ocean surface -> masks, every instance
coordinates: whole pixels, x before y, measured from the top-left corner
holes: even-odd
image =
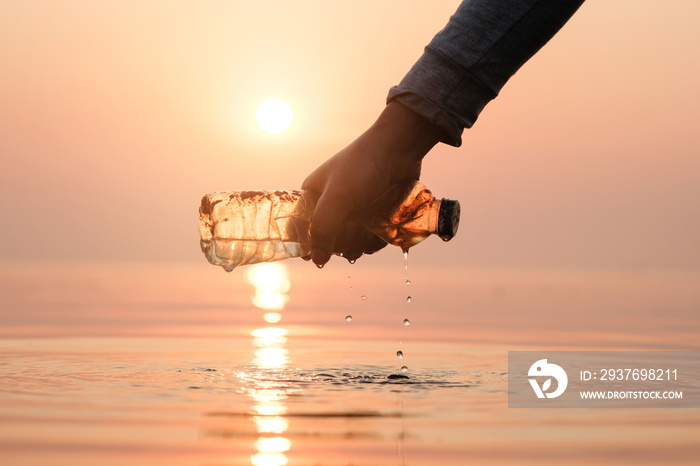
[[[206,264],[4,264],[0,265],[0,462],[3,466],[46,465],[286,465],[697,464],[700,453],[700,409],[508,409],[508,350],[697,350],[700,331],[700,273],[692,271],[471,269],[397,265],[377,267],[370,262],[348,265],[337,259],[320,271],[302,261],[288,261],[280,268],[262,269],[258,277],[246,266],[229,273]]]

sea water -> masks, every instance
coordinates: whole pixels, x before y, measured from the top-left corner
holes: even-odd
[[[44,464],[69,465],[314,465],[616,464],[694,464],[700,452],[697,436],[698,410],[540,410],[507,408],[507,350],[538,348],[545,344],[558,348],[693,349],[700,326],[697,316],[700,293],[693,273],[658,274],[480,271],[411,268],[412,294],[421,298],[409,306],[421,315],[409,329],[400,324],[407,307],[401,271],[379,270],[372,275],[358,263],[352,267],[354,285],[371,299],[341,301],[337,296],[346,286],[347,267],[331,265],[322,271],[309,267],[292,270],[290,299],[275,325],[262,320],[265,311],[252,305],[253,291],[241,273],[220,274],[206,265],[46,265],[41,268],[12,264],[0,267],[3,310],[0,320],[0,464],[18,466]],[[401,373],[396,354],[398,341],[409,362],[410,370]],[[349,324],[342,317],[351,314],[355,317]],[[459,289],[459,300],[450,290]]]

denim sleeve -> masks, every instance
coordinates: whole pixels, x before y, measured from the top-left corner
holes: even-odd
[[[459,147],[463,130],[472,126],[487,103],[496,97],[509,78],[552,37],[556,34],[581,5],[584,0],[465,0],[451,18],[445,28],[439,32],[425,49],[424,53],[398,85],[390,89],[387,102],[395,100],[443,128],[446,134],[442,142]]]

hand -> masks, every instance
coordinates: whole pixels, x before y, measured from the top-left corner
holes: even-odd
[[[372,254],[387,244],[363,227],[356,219],[362,217],[363,212],[383,202],[393,202],[396,197],[396,190],[409,189],[420,177],[422,159],[441,138],[443,130],[397,102],[390,102],[376,121],[366,132],[311,173],[302,184],[302,189],[309,190],[319,197],[311,223],[311,260],[321,268],[330,258],[332,253],[338,254],[353,262],[363,254]]]

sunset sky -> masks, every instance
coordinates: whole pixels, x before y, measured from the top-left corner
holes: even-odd
[[[198,246],[197,209],[202,195],[223,190],[298,188],[307,174],[365,130],[382,110],[388,88],[398,83],[457,7],[458,1],[132,1],[22,1],[0,1],[0,216],[0,260],[73,261],[175,260],[204,261]],[[438,195],[461,200],[463,213],[459,235],[447,245],[434,238],[415,248],[416,260],[444,265],[552,267],[700,268],[700,33],[700,2],[688,0],[589,0],[549,44],[519,71],[466,134],[461,149],[440,145],[424,161],[423,181]],[[295,115],[290,129],[276,136],[265,133],[256,125],[256,106],[271,96],[287,101]],[[365,260],[382,261],[386,253]]]

